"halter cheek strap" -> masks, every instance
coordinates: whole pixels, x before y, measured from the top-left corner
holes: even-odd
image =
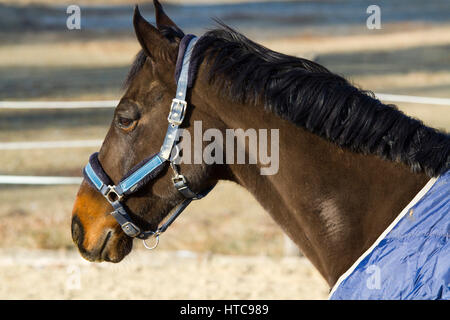
[[[160,234],[164,232],[193,200],[201,199],[212,190],[214,185],[201,193],[195,193],[189,187],[185,177],[179,173],[177,166],[170,157],[179,133],[179,127],[183,122],[187,107],[186,96],[188,88],[193,85],[189,74],[190,58],[197,39],[194,35],[187,35],[181,40],[176,69],[176,75],[177,89],[176,96],[172,101],[168,118],[169,125],[159,153],[144,160],[133,168],[115,185],[102,167],[98,158],[98,153],[92,154],[83,172],[86,179],[94,188],[104,196],[114,209],[111,214],[117,221],[127,236],[143,239],[146,247],[152,250],[158,243]],[[165,223],[155,231],[143,231],[133,222],[122,202],[125,197],[139,190],[158,175],[165,166],[168,161],[175,174],[172,180],[174,186],[186,199],[177,206]],[[152,247],[146,246],[145,239],[152,236],[156,237],[156,245]]]

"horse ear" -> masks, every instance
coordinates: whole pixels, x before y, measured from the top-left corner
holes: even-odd
[[[158,29],[161,29],[162,26],[170,27],[174,27],[178,29],[179,29],[177,25],[166,15],[161,4],[158,0],[153,0],[153,3],[155,8],[155,12],[156,24]]]
[[[162,35],[160,31],[144,19],[141,14],[137,5],[136,5],[134,10],[133,23],[135,31],[137,38],[140,43],[142,48],[149,58],[150,58],[156,62],[160,59],[164,59],[167,60],[172,54],[172,49],[168,40]]]

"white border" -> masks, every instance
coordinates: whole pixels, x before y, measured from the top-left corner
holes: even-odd
[[[328,297],[330,299],[339,286],[356,268],[360,263],[386,236],[398,223],[406,214],[412,206],[414,206],[431,188],[437,180],[439,178],[431,178],[428,182],[419,192],[412,200],[401,212],[387,228],[377,239],[370,248],[361,255],[355,262],[345,273],[340,276],[338,280],[333,287]]]

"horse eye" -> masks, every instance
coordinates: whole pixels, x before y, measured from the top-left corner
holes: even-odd
[[[118,123],[120,127],[124,129],[128,129],[133,125],[135,121],[132,119],[131,119],[124,117],[119,116],[118,119]]]

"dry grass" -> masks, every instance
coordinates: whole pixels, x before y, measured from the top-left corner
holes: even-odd
[[[72,41],[68,43],[57,42],[51,43],[23,43],[11,45],[11,44],[0,46],[0,67],[46,67],[48,68],[61,66],[82,67],[87,67],[91,66],[100,67],[106,67],[130,65],[134,57],[140,49],[138,42],[134,39],[113,40],[98,40]]]
[[[65,148],[51,149],[14,150],[8,150],[2,151],[2,158],[0,161],[2,168],[1,174],[21,175],[54,176],[80,176],[82,168],[91,154],[99,149],[94,147],[88,147],[84,148],[64,149]]]
[[[97,264],[84,262],[76,252],[40,250],[0,250],[0,299],[327,299],[329,287],[319,274],[305,258],[292,257],[280,258],[261,256],[229,256],[205,254],[195,254],[183,252],[143,251],[134,252],[119,264]]]

